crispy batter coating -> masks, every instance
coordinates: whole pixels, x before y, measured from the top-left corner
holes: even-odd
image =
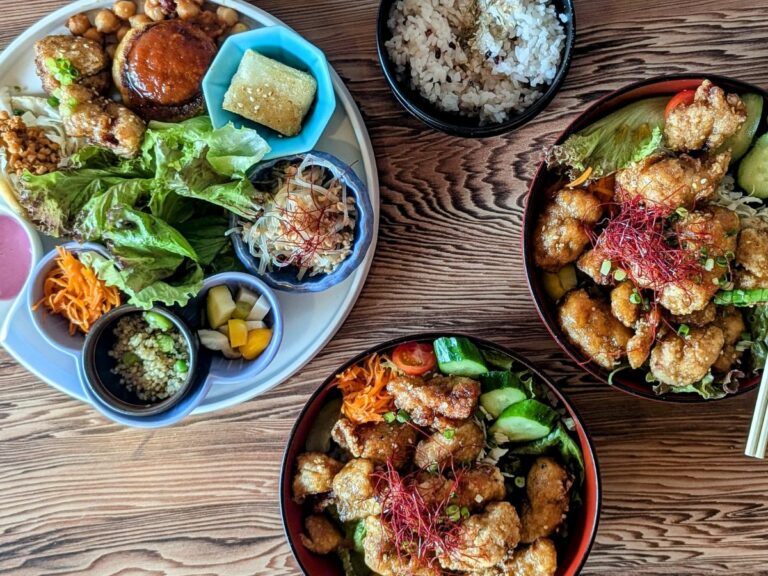
[[[577,268],[591,278],[597,285],[609,285],[612,281],[612,275],[602,275],[601,270],[602,263],[606,259],[605,255],[601,253],[600,249],[590,249],[583,254],[577,261]]]
[[[310,515],[305,520],[306,536],[303,532],[300,536],[303,545],[314,553],[323,555],[328,554],[336,550],[344,542],[344,537],[332,522],[325,515]]]
[[[356,425],[346,418],[342,416],[334,426],[331,433],[333,440],[350,453],[354,458],[368,458],[379,464],[385,464],[389,459],[395,468],[399,469],[408,464],[411,459],[416,443],[417,432],[415,428],[409,425],[396,423],[389,424],[384,422]]]
[[[574,345],[600,365],[607,369],[615,368],[621,356],[625,353],[628,342],[632,335],[632,331],[616,319],[611,313],[610,306],[601,300],[592,299],[585,290],[576,290],[567,295],[559,310],[559,321],[562,328]]]
[[[612,290],[610,295],[611,305],[611,310],[614,316],[627,327],[633,327],[640,317],[640,305],[632,303],[630,299],[635,290],[635,286],[629,280],[621,283]]]
[[[530,545],[521,547],[514,551],[512,557],[505,560],[499,565],[490,570],[480,573],[476,573],[476,576],[554,576],[557,570],[557,551],[553,542],[547,538],[540,538]]]
[[[471,420],[456,428],[452,437],[447,439],[443,432],[437,432],[428,438],[419,442],[416,449],[415,458],[415,464],[420,468],[426,468],[433,464],[443,467],[452,457],[454,463],[463,463],[475,461],[481,453],[485,440],[484,431],[473,421]]]
[[[694,312],[690,314],[674,316],[673,321],[678,324],[686,324],[690,326],[696,326],[700,327],[705,326],[715,321],[717,314],[717,306],[711,301],[704,309]]]
[[[462,470],[458,476],[459,480],[455,495],[450,501],[461,507],[466,507],[474,511],[482,510],[488,503],[503,500],[506,496],[506,490],[504,478],[497,466],[481,464],[471,469]]]
[[[491,568],[502,561],[508,551],[515,548],[520,540],[520,520],[514,507],[508,502],[496,502],[488,505],[484,513],[471,516],[462,523],[458,536],[458,544],[456,548],[438,557],[440,564],[445,570],[464,571],[477,571]]]
[[[374,468],[374,462],[369,459],[353,459],[345,465],[333,479],[332,486],[336,501],[337,511],[342,522],[362,519],[370,515],[376,515],[381,513],[381,504],[375,499],[375,484],[372,475]]]
[[[627,344],[627,355],[630,366],[634,369],[640,368],[649,357],[654,342],[656,338],[658,322],[658,316],[651,315],[640,319],[636,324],[635,333],[630,339]]]
[[[666,119],[664,131],[667,145],[671,149],[684,152],[698,150],[705,148],[716,149],[739,130],[747,118],[746,107],[739,96],[735,94],[725,94],[723,90],[705,79],[696,91],[694,101],[689,105],[682,104],[672,109]]]
[[[640,196],[650,203],[667,206],[672,210],[682,206],[691,210],[695,204],[714,198],[718,186],[727,171],[730,159],[730,152],[724,152],[712,158],[699,159],[684,155],[677,157],[651,156],[618,172],[616,176],[617,197],[628,198]]]
[[[398,553],[386,528],[382,523],[378,516],[368,516],[365,520],[365,536],[363,543],[365,564],[379,576],[401,576],[405,575],[414,576],[440,576],[441,572],[437,566],[431,567],[417,565],[408,553]]]
[[[332,483],[334,476],[342,469],[343,464],[325,454],[317,452],[308,452],[299,455],[296,461],[296,471],[293,482],[293,498],[298,503],[302,503],[308,495],[322,494],[328,492],[332,489]]]
[[[742,352],[736,349],[736,345],[741,338],[741,334],[746,331],[746,326],[741,312],[736,307],[728,307],[722,310],[715,321],[715,324],[722,329],[724,338],[724,345],[722,351],[713,365],[713,369],[719,372],[725,373],[729,371],[742,355]]]
[[[719,326],[711,325],[703,328],[691,328],[688,335],[684,337],[679,336],[676,332],[671,332],[664,336],[656,345],[651,353],[650,368],[655,378],[661,382],[673,386],[686,386],[694,384],[704,378],[721,353],[725,340],[723,331]]]
[[[744,268],[745,272],[739,274],[739,287],[747,289],[751,288],[768,287],[768,224],[760,227],[753,227],[749,221],[745,221],[745,228],[741,230],[738,239],[738,246],[736,252],[736,261],[738,265]]]
[[[98,93],[105,93],[110,86],[109,59],[106,52],[100,43],[84,37],[78,37],[70,35],[51,35],[36,42],[34,46],[36,70],[42,82],[45,92],[50,95],[61,86],[46,62],[51,58],[68,60],[79,74],[76,82]]]
[[[457,428],[475,412],[480,391],[480,386],[478,382],[469,378],[453,376],[436,376],[426,381],[420,377],[401,376],[390,381],[386,389],[393,395],[397,408],[408,412],[413,422],[418,425],[431,427],[441,431]]]
[[[547,206],[539,218],[534,233],[534,255],[537,266],[550,271],[556,271],[566,264],[575,261],[582,253],[590,241],[587,230],[596,224],[601,217],[603,211],[600,201],[593,195],[585,190],[563,188]]]
[[[521,516],[522,526],[521,541],[525,543],[531,543],[539,538],[551,535],[561,524],[569,508],[570,498],[569,493],[572,483],[565,469],[550,457],[538,457],[528,472],[526,487],[527,499],[523,504]]]
[[[91,90],[82,85],[61,86],[60,110],[66,132],[69,136],[86,138],[92,143],[108,148],[118,155],[125,157],[133,157],[139,152],[146,129],[145,123],[135,114],[125,107],[109,99],[101,97]]]

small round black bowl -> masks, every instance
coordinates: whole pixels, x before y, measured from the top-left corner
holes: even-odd
[[[112,372],[116,362],[108,353],[114,345],[115,337],[112,329],[118,320],[127,315],[142,314],[143,310],[134,306],[124,305],[107,313],[96,322],[86,337],[83,351],[82,370],[87,391],[108,409],[124,416],[138,418],[153,417],[163,419],[162,415],[180,411],[185,412],[191,411],[193,406],[182,408],[181,404],[195,404],[199,401],[197,392],[206,377],[199,369],[198,340],[181,318],[164,308],[153,308],[152,312],[159,314],[171,321],[186,342],[189,355],[187,378],[175,394],[159,402],[147,402],[142,400],[133,392],[126,389]]]
[[[382,0],[379,7],[376,36],[378,56],[383,73],[395,97],[402,106],[415,117],[432,128],[454,136],[476,138],[491,137],[510,132],[528,123],[547,107],[559,90],[567,75],[571,63],[576,37],[574,0],[552,0],[557,13],[566,15],[567,20],[564,24],[566,38],[561,61],[555,77],[542,96],[524,111],[509,118],[505,122],[481,125],[479,119],[440,110],[406,83],[398,80],[394,64],[391,60],[385,44],[392,36],[387,24],[393,6],[397,0]]]

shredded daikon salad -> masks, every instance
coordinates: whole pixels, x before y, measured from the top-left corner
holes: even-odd
[[[335,271],[352,253],[356,212],[354,201],[342,179],[343,173],[336,165],[308,153],[300,164],[287,162],[276,165],[268,182],[254,183],[259,191],[254,202],[260,211],[254,221],[241,221],[236,233],[240,233],[254,258],[258,260],[260,273],[293,266],[297,268],[299,281],[307,274],[311,276]]]

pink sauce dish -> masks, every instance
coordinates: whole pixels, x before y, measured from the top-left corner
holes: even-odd
[[[42,248],[39,236],[31,226],[11,209],[0,203],[0,269],[2,273],[0,277],[0,327],[5,323],[6,317],[10,314],[12,306],[22,292],[35,265],[42,255]],[[0,334],[5,332],[0,329]]]

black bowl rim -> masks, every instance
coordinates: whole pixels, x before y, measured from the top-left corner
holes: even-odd
[[[482,126],[478,125],[464,125],[450,122],[433,113],[434,107],[425,99],[416,94],[412,98],[398,81],[385,46],[388,32],[387,23],[391,7],[396,0],[382,0],[378,10],[376,34],[377,54],[383,74],[395,98],[406,111],[429,127],[453,136],[472,138],[483,138],[496,136],[513,131],[531,121],[548,107],[561,88],[569,72],[572,61],[576,38],[576,14],[573,0],[561,0],[564,8],[563,13],[568,14],[568,21],[564,22],[566,37],[562,59],[555,77],[543,95],[522,112],[504,122]],[[451,113],[438,111],[439,115],[451,116]]]
[[[165,307],[157,306],[148,311],[136,306],[126,304],[112,310],[105,314],[97,321],[86,336],[82,356],[83,368],[82,372],[84,383],[96,397],[108,407],[125,416],[140,417],[155,416],[176,406],[185,396],[196,379],[198,360],[198,349],[196,337],[182,318]],[[104,383],[97,383],[92,380],[95,376],[101,382],[101,378],[94,364],[95,348],[101,337],[109,327],[122,317],[131,314],[141,313],[149,311],[156,312],[171,320],[184,338],[189,352],[189,371],[183,385],[171,396],[159,402],[144,407],[134,406],[115,397]]]
[[[571,344],[569,340],[547,321],[540,283],[536,278],[536,270],[532,254],[532,235],[535,223],[531,200],[542,174],[547,170],[546,161],[541,161],[530,182],[525,199],[522,240],[523,259],[527,284],[539,317],[552,338],[558,345],[578,366],[601,382],[608,383],[607,371],[596,365]],[[715,83],[724,83],[741,86],[745,90],[760,93],[768,102],[768,91],[748,82],[723,75],[688,72],[655,76],[625,85],[600,97],[580,113],[575,116],[553,142],[553,144],[561,143],[574,132],[575,125],[583,118],[593,113],[610,101],[636,89],[670,81],[711,79]],[[642,391],[624,383],[625,376],[618,372],[609,385],[625,393],[636,397],[663,403],[684,404],[703,404],[731,399],[754,390],[759,382],[759,378],[753,378],[742,383],[737,391],[721,398],[705,399],[695,393],[669,393],[661,395],[654,394],[652,390]]]
[[[581,560],[574,574],[579,574],[590,556],[598,531],[602,509],[602,486],[600,468],[597,452],[590,433],[581,415],[563,391],[546,375],[515,351],[482,338],[459,332],[443,331],[428,331],[398,337],[366,349],[345,362],[318,386],[305,403],[292,428],[283,453],[279,479],[280,511],[284,534],[288,542],[293,556],[304,574],[310,576],[297,552],[296,544],[289,533],[286,518],[286,509],[285,474],[291,472],[293,463],[288,461],[290,449],[300,426],[310,408],[331,383],[337,374],[358,363],[369,355],[407,342],[434,339],[441,337],[465,337],[484,347],[509,356],[524,366],[548,386],[573,416],[575,421],[583,430],[587,447],[594,463],[595,499],[595,518],[594,527],[589,537],[589,543]]]

